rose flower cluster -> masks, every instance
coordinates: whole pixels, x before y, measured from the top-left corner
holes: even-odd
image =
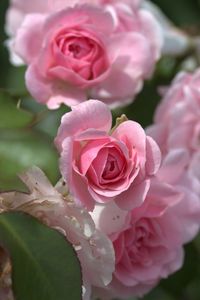
[[[140,124],[122,115],[114,125],[110,108],[126,105],[132,101],[142,88],[144,80],[150,78],[156,63],[160,56],[163,42],[162,31],[154,16],[142,6],[142,0],[111,0],[77,1],[58,0],[40,1],[11,0],[7,16],[6,30],[10,37],[7,43],[13,64],[26,64],[25,82],[28,90],[35,100],[46,105],[50,109],[56,109],[62,104],[70,106],[72,110],[63,116],[55,140],[55,144],[60,156],[59,166],[62,177],[56,186],[52,186],[42,171],[35,166],[20,176],[30,191],[29,195],[18,192],[5,192],[0,194],[0,212],[13,210],[27,212],[52,228],[60,231],[73,245],[81,264],[83,281],[82,296],[83,300],[98,299],[104,300],[117,298],[124,299],[143,296],[162,280],[182,267],[184,258],[183,245],[192,240],[199,231],[200,221],[200,174],[198,166],[200,162],[200,91],[198,87],[200,83],[200,71],[190,74],[185,73],[179,74],[170,87],[163,92],[163,99],[156,111],[154,124],[145,131]]]

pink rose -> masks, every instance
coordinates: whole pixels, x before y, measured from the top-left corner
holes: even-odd
[[[154,138],[159,145],[163,155],[162,167],[159,171],[158,175],[161,180],[164,180],[172,184],[175,184],[185,191],[186,187],[188,195],[189,189],[192,194],[196,193],[200,196],[200,192],[196,183],[196,171],[194,171],[195,165],[193,162],[198,156],[200,149],[199,139],[200,133],[200,93],[198,88],[200,80],[200,70],[197,70],[194,74],[190,73],[179,73],[172,84],[164,94],[164,96],[155,113],[155,123],[147,129],[148,134]]]
[[[200,127],[200,92],[198,87],[200,83],[200,71],[199,69],[194,73],[181,73],[177,75],[172,84],[164,93],[164,96],[159,105],[156,111],[154,119],[154,123],[148,130],[150,135],[157,140],[163,153],[168,153],[172,149],[182,148],[191,155],[200,149],[199,143]]]
[[[196,236],[199,231],[200,227],[200,175],[199,171],[200,155],[200,150],[191,156],[190,158],[188,154],[187,149],[180,149],[176,149],[170,150],[164,158],[161,166],[157,174],[157,179],[158,177],[161,182],[165,182],[174,186],[182,195],[182,201],[176,205],[173,209],[176,216],[182,220],[181,227],[182,225],[182,239],[184,243],[192,240]]]
[[[39,14],[30,13],[26,15],[18,30],[14,35],[14,51],[28,66],[26,77],[27,87],[34,98],[42,103],[47,104],[49,108],[56,108],[62,103],[72,106],[87,99],[89,93],[93,98],[98,98],[112,106],[124,105],[132,101],[135,95],[141,90],[144,79],[149,77],[160,54],[162,39],[158,25],[152,16],[137,5],[128,1],[124,3],[110,1],[103,4],[100,0],[90,5],[77,6],[59,10],[63,6],[58,5],[58,12],[53,13],[51,9]],[[66,6],[72,5],[71,0]],[[59,28],[57,25],[59,20]]]
[[[137,123],[133,121],[125,121],[111,131],[112,116],[106,105],[99,101],[94,100],[89,101],[73,107],[72,111],[64,115],[55,142],[60,152],[61,156],[60,164],[61,172],[69,187],[71,192],[77,201],[90,210],[94,208],[95,202],[106,203],[114,199],[117,205],[124,209],[129,209],[141,205],[145,198],[150,186],[150,177],[156,173],[160,164],[160,152],[158,147],[154,140],[147,136],[141,126]]]
[[[199,221],[200,201],[200,184],[199,186],[200,174],[198,169],[200,158],[200,146],[199,142],[200,128],[200,93],[198,88],[200,80],[200,72],[198,69],[194,74],[186,73],[179,73],[172,84],[164,94],[164,96],[155,113],[155,123],[147,129],[147,133],[154,138],[160,147],[163,155],[162,164],[157,176],[160,180],[173,185],[183,194],[183,199],[180,204],[176,206],[176,214],[181,215],[181,219],[184,219],[186,214],[187,221],[184,221],[185,227],[185,233],[189,233],[185,241],[191,240],[197,233],[199,229]]]
[[[14,192],[0,193],[1,200],[0,207],[0,212],[11,211],[22,211],[35,217],[47,225],[61,232],[73,245],[81,264],[83,279],[83,300],[89,300],[90,299],[91,286],[104,287],[111,281],[114,268],[114,253],[112,244],[105,234],[96,229],[94,222],[88,212],[82,208],[78,207],[74,204],[73,199],[67,192],[66,187],[63,186],[63,182],[59,182],[54,188],[40,169],[36,167],[33,167],[20,177],[30,190],[30,194],[26,194],[19,192]]]
[[[107,208],[106,204],[100,211],[97,207],[91,214],[98,228],[105,231],[112,241],[115,251],[115,269],[112,282],[104,289],[94,289],[98,296],[103,299],[111,299],[117,297],[121,299],[136,296],[140,297],[151,290],[162,279],[167,277],[174,272],[181,268],[183,261],[183,247],[187,233],[185,233],[185,224],[187,213],[187,207],[184,208],[184,202],[182,205],[182,210],[186,215],[182,219],[174,208],[181,203],[182,199],[181,193],[171,186],[157,180],[153,180],[145,201],[142,205],[128,213],[126,219],[124,219],[124,212],[116,209]],[[112,227],[112,232],[111,234],[110,223]]]

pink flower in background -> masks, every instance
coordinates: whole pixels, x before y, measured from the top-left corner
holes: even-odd
[[[91,214],[98,228],[103,231],[109,236],[113,243],[116,258],[114,275],[111,283],[104,289],[95,289],[95,293],[102,299],[110,299],[118,297],[124,299],[135,296],[142,296],[148,292],[163,279],[181,268],[184,256],[183,245],[194,237],[194,228],[199,226],[199,220],[191,216],[190,212],[187,207],[194,205],[192,199],[187,199],[188,203],[183,199],[183,195],[179,190],[172,186],[155,179],[151,182],[151,186],[144,203],[140,207],[136,208],[124,216],[124,211],[117,210],[116,207],[108,207],[97,204],[94,211]],[[198,210],[198,218],[200,215],[200,210]]]
[[[58,183],[55,188],[52,186],[42,171],[38,167],[33,167],[21,176],[21,178],[30,190],[30,194],[26,194],[18,192],[13,192],[1,193],[0,212],[11,211],[22,211],[30,214],[49,226],[61,232],[73,245],[76,251],[81,264],[83,277],[83,300],[89,300],[91,288],[92,285],[100,287],[104,287],[111,281],[114,268],[114,253],[112,244],[105,234],[96,229],[92,219],[88,212],[83,209],[76,206],[71,197],[67,192],[66,188],[63,188],[63,183]]]
[[[94,208],[95,202],[103,203],[107,203],[114,200],[118,206],[124,209],[131,209],[142,204],[148,191],[150,184],[150,179],[158,170],[160,163],[160,152],[158,147],[154,140],[147,136],[141,126],[137,123],[133,121],[125,121],[111,131],[111,127],[112,119],[111,114],[107,106],[101,102],[96,100],[89,101],[73,107],[72,111],[64,115],[55,141],[61,155],[60,166],[61,172],[68,185],[71,192],[77,202],[91,210]]]
[[[174,185],[183,195],[183,199],[180,204],[176,206],[176,213],[184,221],[185,229],[185,236],[187,232],[189,234],[185,241],[192,240],[199,230],[200,192],[200,175],[199,171],[200,153],[200,145],[199,141],[200,131],[200,93],[199,89],[200,77],[200,71],[198,70],[194,73],[179,73],[170,87],[164,92],[164,96],[157,109],[155,115],[155,123],[147,129],[147,133],[154,138],[160,147],[163,155],[162,165],[156,176],[162,181]]]
[[[198,156],[200,149],[199,137],[200,135],[200,93],[199,89],[200,77],[200,71],[198,70],[194,73],[179,73],[172,84],[164,94],[164,96],[155,113],[155,123],[147,129],[148,134],[154,138],[159,145],[163,155],[162,167],[159,172],[158,175],[161,179],[176,185],[185,190],[186,189],[192,193],[200,194],[197,182],[198,173],[195,171],[196,167],[193,162]]]
[[[200,156],[200,151],[193,154],[190,158],[188,154],[187,149],[182,148],[177,148],[169,151],[163,158],[162,164],[157,174],[157,178],[162,182],[168,183],[176,188],[182,195],[182,201],[176,205],[173,209],[173,213],[182,221],[181,225],[182,229],[181,233],[184,243],[191,241],[195,237],[199,231],[200,227],[200,174],[199,170]]]
[[[10,49],[24,61],[28,66],[26,77],[27,88],[35,99],[53,109],[58,107],[62,103],[72,106],[87,99],[89,95],[94,98],[98,98],[112,106],[121,106],[133,101],[134,97],[141,89],[145,78],[149,78],[160,55],[162,43],[162,38],[158,24],[149,12],[140,9],[138,3],[128,1],[124,2],[116,1],[100,1],[82,1],[78,4],[86,2],[86,6],[73,6],[76,1],[65,2],[60,0],[57,4],[56,9],[51,9],[54,3],[50,1],[46,7],[38,4],[32,5],[24,4],[20,2],[21,6],[11,6],[8,15],[7,30],[13,37]],[[21,15],[19,19],[11,16],[17,11]]]
[[[157,140],[164,155],[173,149],[180,149],[187,151],[191,155],[200,149],[199,137],[200,135],[200,92],[199,88],[200,80],[200,71],[198,68],[195,73],[181,73],[177,75],[172,84],[164,93],[164,95],[155,113],[154,124],[147,129],[147,131],[151,136]]]

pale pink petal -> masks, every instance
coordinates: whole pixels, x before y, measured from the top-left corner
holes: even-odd
[[[43,77],[38,70],[36,65],[33,64],[29,66],[26,72],[25,78],[28,89],[32,96],[37,99],[40,103],[45,104],[48,100],[51,97],[52,93],[51,81],[48,79]]]
[[[138,93],[142,86],[141,77],[144,69],[149,60],[149,50],[146,42],[144,38],[140,35],[136,33],[126,33],[125,35],[121,34],[115,35],[110,44],[110,56],[112,61],[114,61],[112,67],[111,72],[107,78],[90,92],[93,97],[99,97],[113,107],[120,105],[126,105],[132,101],[135,94]]]
[[[63,140],[69,136],[74,136],[83,132],[89,129],[94,129],[107,132],[111,129],[112,118],[111,113],[105,104],[101,103],[100,101],[94,100],[90,100],[90,101],[83,103],[73,107],[72,112],[65,114],[62,118],[61,122],[61,126],[58,131],[58,134],[55,140],[56,146],[61,150]]]
[[[113,31],[113,22],[112,18],[110,14],[105,12],[97,7],[91,5],[85,4],[81,5],[70,8],[64,9],[60,11],[55,15],[50,15],[47,20],[45,26],[45,27],[48,31],[49,28],[57,27],[58,21],[60,25],[61,24],[65,24],[66,27],[73,28],[74,26],[78,26],[85,23],[85,20],[89,20],[90,27],[91,29],[95,28],[97,32],[108,35]]]
[[[83,149],[80,155],[80,170],[83,175],[85,175],[94,159],[96,158],[99,152],[106,144],[110,142],[109,138],[103,138],[105,139],[100,139],[89,142]],[[101,158],[100,156],[99,161],[101,161]],[[101,154],[99,155],[101,156]]]
[[[163,121],[163,123],[151,125],[152,126],[147,127],[146,131],[147,135],[151,136],[157,143],[159,146],[161,151],[164,152],[166,147],[166,143],[167,127],[165,123]]]
[[[147,157],[146,166],[147,174],[152,175],[154,175],[158,170],[160,166],[161,162],[161,155],[160,150],[157,144],[151,137],[147,136],[146,143],[146,153]]]
[[[45,16],[41,14],[31,14],[26,16],[21,26],[17,32],[17,34],[14,43],[14,48],[17,54],[24,60],[26,64],[29,64],[33,62],[33,61],[39,54],[42,43],[42,31],[45,18]]]
[[[164,182],[160,182],[156,180],[151,181],[151,186],[148,195],[149,202],[147,199],[146,202],[147,207],[146,210],[146,215],[149,217],[156,217],[163,214],[170,207],[175,205],[179,202],[180,202],[183,197],[183,193],[180,192],[179,189],[172,186]]]
[[[124,192],[115,199],[116,204],[120,207],[119,208],[127,210],[130,210],[137,207],[143,203],[145,199],[149,189],[150,185],[150,180],[145,180],[140,184],[136,185],[132,184],[127,191]]]
[[[145,33],[145,36],[150,40],[151,44],[152,52],[155,58],[155,59],[159,59],[161,54],[160,49],[162,48],[163,44],[163,34],[160,25],[156,20],[152,14],[146,10],[142,9],[141,10],[139,14],[140,14],[140,18],[143,25],[143,29]]]
[[[114,203],[116,202],[110,202],[105,205],[101,204],[96,204],[94,210],[90,213],[98,229],[100,229],[100,230],[108,235],[110,235],[114,233],[119,232],[123,229],[127,221],[127,216],[128,212],[124,210],[122,210]]]
[[[167,154],[162,163],[162,167],[160,169],[158,173],[158,178],[159,176],[160,180],[163,180],[168,183],[176,183],[176,182],[182,175],[185,170],[185,167],[188,163],[189,156],[187,150],[185,149],[175,149],[173,150],[172,150]]]
[[[122,140],[122,141],[127,139],[128,141],[132,146],[132,147],[136,149],[141,165],[145,164],[146,156],[146,136],[144,131],[142,127],[137,123],[133,121],[125,121],[116,128],[112,135],[114,137],[117,139]]]
[[[115,61],[117,57],[118,58],[122,59],[122,58],[126,59],[127,62],[124,67],[129,69],[134,66],[135,68],[135,72],[130,74],[131,75],[136,78],[137,77],[141,75],[146,62],[148,57],[149,57],[149,49],[145,39],[142,35],[135,32],[130,32],[125,34],[120,34],[114,35],[112,40],[110,42],[109,48],[111,58]]]
[[[133,99],[133,95],[137,88],[132,79],[130,75],[120,69],[120,70],[113,68],[110,73],[106,80],[105,80],[100,84],[93,88],[90,92],[91,97],[101,99],[113,108],[117,107],[118,106],[123,106],[129,104]]]
[[[94,209],[94,205],[95,203],[93,198],[90,194],[88,190],[88,184],[85,178],[76,172],[73,171],[72,173],[71,182],[71,192],[74,197],[74,201],[80,206],[84,205],[83,206],[89,211],[91,211]]]
[[[77,88],[75,89],[74,87],[64,83],[60,85],[59,82],[57,85],[56,81],[54,85],[52,82],[52,94],[50,98],[48,98],[48,100],[47,105],[49,109],[55,109],[59,108],[61,104],[64,104],[71,107],[87,100],[87,96],[85,90]]]
[[[110,139],[109,133],[105,133],[105,131],[100,131],[93,128],[94,129],[87,129],[83,132],[80,133],[75,136],[75,140],[77,141],[81,141],[83,140],[88,141],[92,140],[105,139],[107,138]]]
[[[37,99],[39,103],[46,104],[49,109],[56,109],[63,103],[70,106],[75,105],[86,100],[86,94],[84,90],[78,88],[74,89],[74,87],[67,84],[63,82],[58,82],[57,80],[53,81],[51,78],[43,76],[38,69],[36,64],[32,64],[28,67],[25,78],[27,86],[29,90],[33,97]]]

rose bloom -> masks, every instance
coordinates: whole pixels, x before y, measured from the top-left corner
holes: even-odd
[[[148,191],[150,184],[150,179],[158,170],[160,163],[160,151],[153,139],[146,135],[141,126],[136,122],[127,120],[117,126],[111,130],[112,117],[109,109],[105,104],[97,100],[91,100],[73,107],[72,111],[64,115],[56,138],[55,143],[61,155],[60,168],[64,179],[67,183],[72,194],[77,202],[91,211],[94,207],[95,202],[106,203],[114,200],[118,206],[124,209],[131,209],[142,204]]]
[[[200,143],[199,145],[200,127],[200,92],[198,87],[200,82],[200,71],[199,69],[192,73],[182,73],[178,74],[168,89],[164,91],[164,96],[157,108],[154,119],[154,124],[147,129],[147,133],[154,138],[159,145],[163,155],[162,167],[160,170],[158,175],[161,179],[178,186],[185,193],[186,188],[188,197],[195,197],[199,197],[200,193],[198,185],[199,176],[196,165],[199,161]]]
[[[54,13],[51,9],[51,2],[45,14],[44,7],[34,6],[33,12],[23,14],[23,23],[20,17],[20,26],[17,32],[13,31],[8,17],[7,31],[11,32],[14,40],[10,47],[28,66],[26,77],[27,88],[35,99],[53,109],[64,103],[71,106],[87,99],[89,93],[93,98],[98,98],[112,106],[124,105],[132,101],[135,95],[141,90],[144,78],[149,78],[160,55],[162,38],[158,24],[149,12],[143,10],[135,3],[130,4],[128,0],[124,3],[109,1],[95,1],[94,5],[73,6],[74,1],[67,4],[74,7],[63,9],[65,1],[60,1]],[[10,7],[9,11],[14,12]],[[35,11],[40,13],[34,14]]]
[[[91,285],[100,287],[104,287],[111,281],[114,268],[114,253],[112,244],[105,234],[96,229],[93,221],[90,215],[82,208],[77,207],[74,203],[72,197],[68,194],[67,189],[63,184],[63,181],[59,182],[55,188],[52,186],[42,171],[38,167],[33,167],[21,176],[20,177],[30,190],[30,194],[26,194],[19,192],[14,192],[0,193],[0,212],[13,211],[22,211],[31,215],[37,218],[45,224],[61,232],[73,245],[81,264],[83,279],[83,300],[90,300]]]
[[[157,108],[154,119],[154,124],[147,129],[147,133],[154,138],[160,147],[163,155],[162,164],[157,176],[160,180],[173,185],[183,194],[183,199],[181,203],[184,203],[184,207],[179,205],[176,206],[176,214],[181,214],[181,218],[184,219],[189,213],[194,219],[190,221],[186,218],[183,224],[187,224],[185,231],[191,232],[191,236],[195,236],[199,229],[198,222],[195,226],[194,220],[199,219],[198,213],[200,208],[200,175],[199,171],[200,155],[200,146],[199,142],[200,126],[200,93],[198,88],[200,80],[200,71],[197,70],[193,73],[184,73],[182,72],[176,76],[170,87],[164,91],[164,96]]]
[[[134,209],[125,216],[123,211],[113,205],[108,206],[96,204],[94,211],[91,214],[98,228],[103,231],[109,236],[113,243],[116,258],[114,275],[111,283],[104,289],[94,289],[94,295],[96,295],[101,299],[109,299],[118,298],[122,299],[130,297],[141,297],[158,284],[161,279],[166,278],[171,274],[180,269],[183,263],[184,254],[183,245],[192,239],[196,233],[196,227],[199,227],[199,223],[200,209],[198,209],[198,219],[197,212],[192,214],[188,209],[193,203],[191,199],[183,200],[183,195],[176,188],[158,180],[154,179],[145,201],[140,207]]]
[[[165,89],[163,92],[163,97],[155,113],[153,125],[149,127],[147,131],[157,140],[163,153],[169,152],[169,150],[179,148],[187,150],[190,155],[199,150],[200,148],[199,144],[200,126],[200,92],[198,87],[200,82],[200,70],[198,69],[193,73],[182,72],[177,75],[169,88]]]

